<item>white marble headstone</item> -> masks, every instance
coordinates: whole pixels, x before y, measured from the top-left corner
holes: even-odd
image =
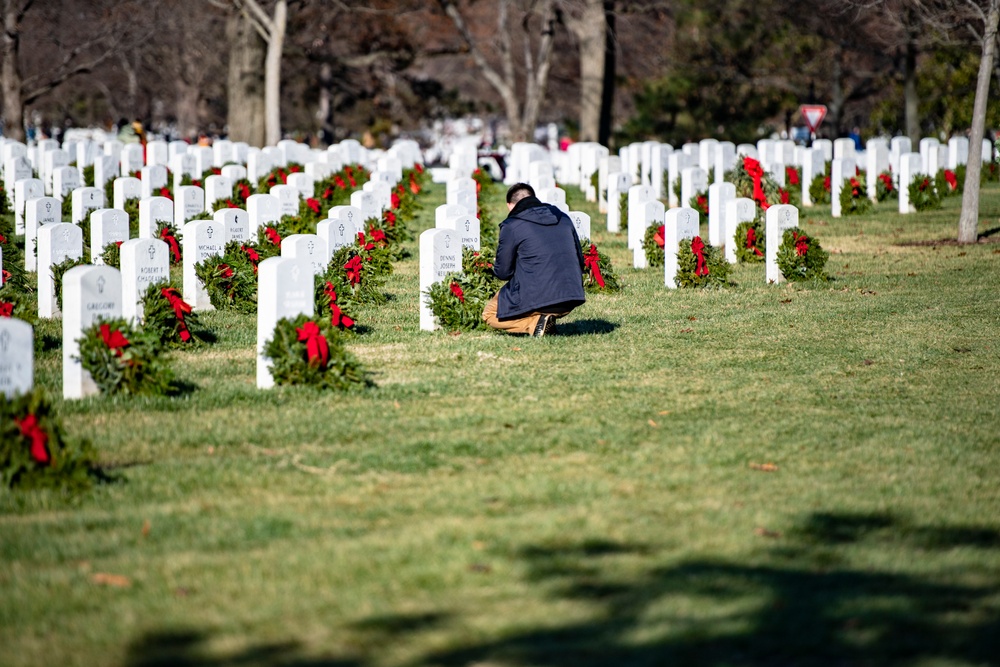
[[[215,202],[230,199],[233,194],[233,184],[231,180],[224,176],[213,174],[205,179],[205,207],[206,212],[211,212]]]
[[[167,223],[171,225],[175,224],[174,213],[174,205],[172,200],[166,197],[156,196],[139,200],[139,238],[157,238],[157,229],[160,223]]]
[[[278,201],[280,216],[296,216],[299,214],[300,198],[300,193],[298,189],[290,185],[285,184],[273,186],[269,191],[271,195],[276,197]]]
[[[699,235],[699,214],[697,210],[687,206],[671,209],[666,212],[664,226],[664,275],[666,288],[677,289],[676,277],[678,269],[678,257],[679,245],[682,240],[694,238]]]
[[[78,359],[80,339],[84,330],[90,327],[99,319],[110,319],[122,316],[122,282],[119,270],[112,267],[102,266],[76,266],[63,275],[63,325],[62,329],[63,371],[63,398],[68,399],[79,399],[99,392],[97,385]]]
[[[183,273],[183,298],[195,310],[206,311],[214,309],[205,287],[195,273],[195,266],[209,257],[223,254],[226,240],[226,229],[223,225],[213,220],[197,220],[185,225],[183,232],[183,249],[182,253]]]
[[[59,200],[53,197],[43,197],[30,200],[26,203],[25,214],[25,270],[31,272],[35,271],[37,266],[36,243],[38,229],[43,225],[61,222],[61,206]]]
[[[197,186],[179,186],[175,188],[174,205],[174,226],[181,231],[187,221],[200,218],[205,212],[204,198],[204,190]]]
[[[284,256],[265,259],[258,266],[257,346],[257,388],[266,389],[274,386],[274,380],[271,374],[271,362],[263,353],[266,342],[271,339],[278,321],[285,318],[291,319],[303,314],[314,315],[314,282],[313,273],[307,261]]]
[[[785,230],[798,227],[799,210],[794,206],[790,205],[775,205],[767,208],[765,223],[765,243],[766,283],[779,283],[785,280],[777,263],[777,255]]]
[[[568,214],[573,223],[579,239],[587,238],[591,238],[591,217],[587,213],[580,211],[570,211]]]
[[[647,229],[651,226],[665,224],[665,208],[663,202],[655,199],[643,201],[641,215],[634,222],[635,229],[633,231],[633,220],[630,218],[629,229],[630,236],[634,233],[638,235],[638,239],[633,249],[633,268],[642,269],[648,267],[648,261],[643,243]]]
[[[38,230],[37,242],[38,246],[38,316],[44,318],[58,317],[60,313],[55,296],[54,279],[50,268],[70,258],[79,259],[83,257],[83,241],[81,228],[72,223],[59,223],[42,225]]]
[[[271,226],[280,221],[281,215],[280,203],[276,196],[269,194],[254,194],[247,198],[247,210],[249,219],[251,239],[256,239],[259,228]]]
[[[752,221],[756,216],[756,203],[751,198],[736,198],[727,202],[725,209],[725,256],[728,262],[735,264],[738,260],[736,252],[737,245],[740,241],[735,238],[737,226],[743,222]]]
[[[26,394],[33,389],[33,376],[34,344],[33,329],[31,325],[17,318],[0,318],[0,393],[9,399],[21,394]]]
[[[216,211],[213,215],[213,220],[224,227],[226,235],[226,241],[237,241],[241,243],[256,241],[256,237],[250,234],[249,214],[244,210],[237,208],[226,208]]]
[[[90,237],[91,263],[96,265],[103,264],[102,254],[107,246],[113,243],[127,241],[129,237],[129,217],[125,211],[117,208],[106,208],[95,211],[90,214]]]
[[[431,285],[442,280],[446,274],[462,270],[461,247],[455,232],[450,229],[434,228],[422,232],[419,238],[420,255],[419,260],[420,318],[420,330],[433,331],[439,326],[431,310],[429,297],[426,293]]]
[[[708,204],[709,208],[708,223],[709,242],[712,246],[721,247],[725,244],[725,210],[728,203],[736,199],[735,185],[727,182],[718,181],[708,187]]]
[[[307,264],[314,275],[319,275],[325,272],[329,260],[329,256],[326,241],[316,234],[293,234],[283,238],[281,246],[281,256],[293,258],[301,260]]]
[[[125,241],[120,248],[122,287],[122,316],[131,321],[138,322],[144,318],[142,299],[149,285],[160,282],[169,282],[169,274],[170,252],[167,243],[159,239],[141,238]]]
[[[75,189],[72,194],[72,222],[77,224],[86,219],[94,211],[106,207],[105,194],[104,189],[89,187]]]

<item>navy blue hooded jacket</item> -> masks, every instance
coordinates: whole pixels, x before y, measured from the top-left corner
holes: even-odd
[[[499,238],[493,272],[499,279],[509,281],[499,291],[497,317],[501,319],[515,318],[536,311],[564,313],[586,302],[582,279],[584,260],[576,230],[569,216],[556,207],[545,204],[534,197],[526,197],[518,202],[499,227]]]

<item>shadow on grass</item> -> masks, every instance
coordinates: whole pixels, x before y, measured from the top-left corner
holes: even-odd
[[[919,527],[886,515],[867,516],[816,514],[781,539],[788,547],[745,564],[700,560],[638,572],[630,567],[647,547],[609,542],[587,542],[565,546],[531,546],[519,553],[528,566],[528,579],[557,598],[586,604],[593,610],[585,621],[555,624],[426,655],[418,665],[500,664],[563,667],[672,664],[721,666],[828,665],[909,665],[925,661],[955,664],[991,664],[1000,650],[1000,617],[997,613],[998,584],[968,585],[846,565],[845,546],[863,544],[866,548],[903,547],[902,558],[919,558],[922,549],[993,548],[1000,546],[997,531],[983,527]],[[828,551],[842,552],[832,560]]]
[[[620,324],[601,319],[582,319],[558,324],[556,333],[560,336],[575,336],[601,334],[609,334],[617,328]]]
[[[239,651],[221,655],[216,651],[207,651],[207,644],[211,637],[206,632],[182,631],[149,633],[136,640],[129,646],[125,664],[131,667],[247,667],[281,666],[286,667],[361,667],[361,663],[352,659],[308,658],[301,655],[302,651],[301,645],[295,642],[280,642],[258,645]]]

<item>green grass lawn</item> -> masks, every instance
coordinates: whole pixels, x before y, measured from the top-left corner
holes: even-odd
[[[202,315],[219,338],[215,346],[175,356],[174,369],[192,391],[175,398],[102,399],[57,403],[67,432],[92,439],[113,480],[80,497],[0,492],[0,665],[303,665],[341,667],[447,665],[576,667],[618,665],[989,665],[1000,656],[1000,244],[914,244],[956,237],[959,200],[950,197],[941,211],[901,217],[886,203],[872,216],[833,220],[828,208],[803,209],[799,224],[831,251],[829,284],[765,285],[763,265],[735,267],[734,287],[720,291],[666,291],[661,270],[632,271],[624,235],[593,234],[627,285],[621,294],[595,296],[559,325],[559,336],[537,339],[486,333],[419,332],[416,243],[389,281],[389,305],[359,313],[370,331],[349,344],[373,373],[378,387],[349,395],[255,388],[255,318],[225,313]],[[35,382],[61,397],[60,323],[41,323]],[[1000,187],[984,189],[980,232],[1000,232]],[[414,232],[430,226],[445,189],[429,187]],[[604,219],[572,189],[571,205],[591,213],[598,231]],[[499,188],[487,201],[496,220],[504,210]]]

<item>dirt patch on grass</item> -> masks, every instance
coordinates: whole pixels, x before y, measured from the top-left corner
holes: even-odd
[[[971,245],[969,244],[960,243],[954,238],[947,238],[945,239],[934,239],[918,241],[901,242],[894,245],[902,247],[938,247]],[[1000,227],[986,231],[979,235],[976,243],[981,244],[1000,244]]]

